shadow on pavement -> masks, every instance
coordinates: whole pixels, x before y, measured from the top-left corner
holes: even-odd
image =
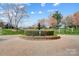
[[[4,39],[0,38],[0,41],[4,41],[9,39]]]

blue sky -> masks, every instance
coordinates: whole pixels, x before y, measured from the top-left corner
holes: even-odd
[[[70,15],[74,13],[79,11],[79,3],[59,3],[61,4],[57,3],[59,4],[47,3],[41,3],[43,4],[39,3],[30,3],[26,4],[23,4],[26,8],[27,6],[26,10],[29,16],[29,18],[23,18],[25,19],[23,24],[21,25],[23,26],[27,27],[25,26],[30,26],[36,23],[37,23],[38,20],[44,18],[48,18],[48,17],[50,13],[56,11],[57,9],[60,13],[61,11],[61,13],[63,16]],[[0,4],[0,10],[3,8]],[[4,3],[4,5],[5,5],[5,4]]]

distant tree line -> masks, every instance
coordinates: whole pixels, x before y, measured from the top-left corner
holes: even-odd
[[[41,20],[37,22],[40,23],[43,28],[44,28],[48,25],[45,24],[48,24],[49,28],[59,28],[64,25],[64,28],[75,28],[75,29],[79,28],[79,12],[77,12],[71,15],[65,16],[62,15],[59,11],[55,11],[52,15],[49,16],[48,20],[46,19],[39,19]]]

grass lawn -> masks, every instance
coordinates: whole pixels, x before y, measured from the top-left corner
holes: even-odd
[[[79,35],[79,28],[77,29],[72,29],[74,30],[70,29],[64,29],[56,30],[55,33],[58,34],[62,34],[73,35]]]
[[[13,35],[24,34],[24,31],[20,30],[16,31],[18,30],[8,29],[3,29],[0,31],[1,33],[1,35]]]
[[[79,28],[77,29],[73,29],[73,32],[72,29],[59,29],[61,30],[55,29],[42,29],[40,30],[45,30],[48,31],[46,30],[50,31],[52,30],[53,32],[54,30],[54,35],[61,34],[74,35],[79,35]],[[20,30],[16,31],[18,30],[8,29],[3,29],[1,30],[0,31],[0,35],[16,35],[20,34],[25,35],[28,31],[28,29],[25,30],[25,32],[22,30]],[[29,29],[30,32],[30,30],[35,31],[35,29]]]
[[[63,28],[59,30],[60,29],[50,28],[52,29],[47,29],[47,30],[48,30],[52,31],[50,30],[54,31],[55,36],[56,35],[58,34],[62,34],[73,35],[79,35],[79,28],[75,29],[74,27],[72,31],[72,28],[66,29]],[[41,30],[46,30],[46,29],[43,29]]]

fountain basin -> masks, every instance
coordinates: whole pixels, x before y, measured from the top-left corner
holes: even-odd
[[[60,39],[60,36],[21,36],[25,39],[29,39],[27,40],[31,39],[29,40],[35,39],[39,39],[48,40],[46,39],[51,40]]]

